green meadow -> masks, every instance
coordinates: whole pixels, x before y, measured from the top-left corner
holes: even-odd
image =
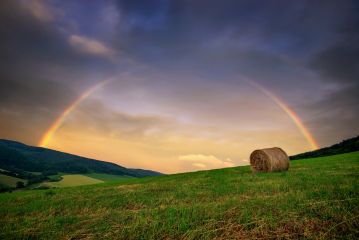
[[[73,175],[63,175],[62,178],[63,178],[61,181],[57,182],[46,182],[46,185],[48,185],[52,187],[71,187],[84,185],[100,183],[103,183],[104,181],[84,176],[84,175],[75,174]]]
[[[129,179],[133,179],[136,178],[131,176],[125,175],[120,175],[106,174],[96,173],[92,173],[90,174],[81,174],[83,175],[92,178],[107,182],[112,181],[116,181]]]
[[[26,185],[28,181],[26,180],[14,177],[1,174],[0,175],[0,183],[4,185],[6,185],[12,187],[16,187],[16,182],[19,181],[23,182]]]
[[[292,161],[290,171],[264,174],[252,174],[249,166],[239,167],[126,180],[68,188],[0,194],[0,239],[214,239],[359,239],[359,151],[335,156]]]

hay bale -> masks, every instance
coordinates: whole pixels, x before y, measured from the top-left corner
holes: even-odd
[[[288,155],[282,149],[277,147],[272,147],[274,148],[269,148],[256,150],[251,153],[250,158],[250,163],[253,173],[264,172],[266,173],[271,172],[285,171],[289,170],[290,166],[290,161]]]

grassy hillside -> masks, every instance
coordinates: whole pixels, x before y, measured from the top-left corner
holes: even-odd
[[[0,139],[0,167],[7,169],[12,165],[16,168],[26,170],[24,171],[41,172],[44,170],[53,170],[59,172],[64,172],[74,174],[95,173],[103,173],[119,175],[128,175],[136,177],[144,177],[144,175],[138,173],[113,163],[82,157],[45,148],[29,146],[19,142],[2,139]]]
[[[290,171],[264,174],[252,174],[249,166],[179,174],[129,180],[69,188],[6,194],[0,194],[0,227],[0,239],[76,239],[80,238],[105,239],[244,239],[252,238],[321,239],[359,239],[359,152],[292,162]]]
[[[52,187],[71,187],[85,185],[101,183],[105,182],[103,181],[81,175],[75,174],[77,175],[66,175],[62,176],[63,179],[59,182],[46,182],[46,185],[48,185]]]
[[[12,187],[16,187],[16,182],[19,181],[23,182],[26,185],[28,181],[23,179],[18,178],[5,175],[1,174],[0,175],[0,182],[2,185],[6,185]]]

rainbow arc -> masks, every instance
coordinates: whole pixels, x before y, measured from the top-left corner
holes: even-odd
[[[44,135],[38,145],[40,147],[46,147],[46,146],[57,131],[63,123],[66,117],[77,107],[79,103],[85,99],[97,90],[120,76],[124,74],[121,74],[108,78],[102,81],[98,84],[84,92],[75,102],[70,105],[52,125]],[[310,145],[313,150],[319,149],[316,143],[314,139],[304,125],[292,110],[287,106],[278,98],[272,93],[260,85],[249,79],[244,77],[241,78],[254,87],[258,89],[284,111],[296,125],[299,130]]]
[[[312,149],[313,150],[315,150],[319,148],[313,137],[311,136],[309,132],[296,114],[278,98],[272,93],[257,83],[247,78],[243,77],[241,78],[244,80],[254,87],[258,89],[272,101],[278,106],[290,117],[304,137],[308,142]]]
[[[122,75],[124,74],[122,72],[121,74],[108,78],[104,80],[98,84],[93,87],[89,89],[84,93],[73,103],[63,112],[59,118],[55,121],[44,135],[40,141],[38,145],[38,147],[46,147],[46,146],[53,136],[57,131],[63,123],[66,117],[75,109],[78,104],[97,90]]]

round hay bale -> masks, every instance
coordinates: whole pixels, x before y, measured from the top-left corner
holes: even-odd
[[[272,172],[286,171],[289,170],[290,166],[290,161],[288,155],[282,149],[277,147],[272,147],[274,148],[269,148],[261,149],[253,151],[251,155],[250,156],[250,163],[253,173],[263,172],[267,173]]]

